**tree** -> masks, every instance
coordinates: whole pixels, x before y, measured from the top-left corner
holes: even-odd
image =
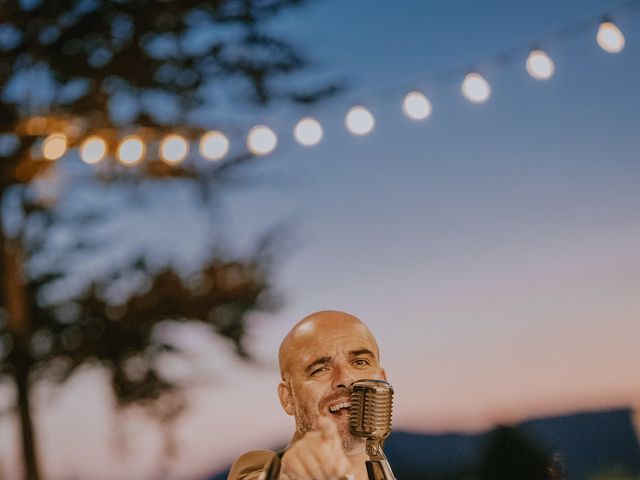
[[[551,456],[543,449],[529,439],[526,435],[516,428],[504,426],[497,426],[489,435],[481,457],[477,475],[479,480],[561,480],[562,474],[558,459]]]
[[[62,131],[69,146],[76,147],[87,134],[99,132],[112,153],[123,134],[134,132],[153,142],[176,129],[193,140],[205,130],[195,122],[207,100],[212,89],[223,89],[229,96],[261,105],[274,101],[315,102],[335,91],[335,85],[316,85],[300,90],[278,86],[278,78],[288,78],[307,65],[305,58],[290,42],[269,32],[268,22],[284,10],[302,4],[304,0],[104,0],[45,1],[25,0],[0,2],[0,88],[0,381],[14,382],[21,429],[25,480],[41,479],[29,398],[32,386],[42,378],[62,383],[83,365],[98,364],[107,370],[119,405],[141,404],[161,406],[159,416],[170,417],[181,411],[180,383],[166,378],[157,364],[164,356],[179,354],[175,345],[156,334],[159,326],[168,322],[201,322],[235,343],[237,354],[248,357],[243,341],[249,312],[272,307],[274,300],[270,282],[272,252],[269,241],[259,242],[254,251],[242,257],[215,250],[199,271],[187,277],[175,267],[150,265],[143,256],[131,257],[129,264],[66,295],[50,295],[50,289],[70,276],[65,266],[70,255],[96,246],[90,242],[72,241],[53,252],[50,233],[55,226],[86,229],[100,221],[100,211],[80,209],[71,213],[56,207],[56,199],[42,192],[42,181],[56,174],[58,163],[43,159],[39,149],[43,136]],[[252,155],[243,152],[222,163],[203,165],[196,162],[168,166],[151,151],[143,163],[132,169],[108,160],[95,169],[95,179],[105,185],[124,185],[133,192],[147,182],[181,182],[198,191],[205,205],[210,205],[221,185],[233,180]],[[123,277],[140,279],[128,295],[114,299],[108,292]]]

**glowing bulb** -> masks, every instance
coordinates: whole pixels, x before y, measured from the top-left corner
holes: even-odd
[[[62,157],[66,153],[67,147],[67,139],[65,135],[61,133],[55,133],[46,137],[43,143],[42,150],[43,156],[48,160],[56,160]]]
[[[247,139],[247,147],[254,155],[258,155],[260,156],[269,154],[277,147],[277,136],[269,127],[262,125],[257,125],[252,128],[249,133]]]
[[[479,74],[475,73],[471,73],[466,75],[461,87],[463,95],[466,99],[474,103],[483,103],[487,101],[491,94],[491,88],[487,81]]]
[[[170,134],[163,139],[160,146],[160,158],[166,163],[172,165],[176,165],[182,162],[186,157],[189,151],[189,146],[184,137],[176,134]]]
[[[362,136],[366,135],[372,131],[375,125],[375,119],[369,110],[362,106],[353,106],[348,112],[345,119],[346,128],[354,135]]]
[[[412,91],[405,96],[403,103],[403,111],[408,117],[414,120],[424,120],[431,114],[432,108],[431,104],[428,98],[420,92]]]
[[[610,53],[618,53],[625,47],[625,40],[624,36],[617,26],[610,22],[603,22],[600,26],[597,33],[597,42],[602,49]]]
[[[223,159],[229,150],[229,141],[225,135],[218,131],[210,131],[203,136],[201,140],[199,149],[202,156],[209,160],[214,161]]]
[[[91,136],[84,140],[80,148],[80,157],[86,164],[93,164],[97,163],[103,159],[106,153],[106,144],[104,140],[97,136]]]
[[[555,70],[554,62],[552,60],[546,53],[540,50],[534,50],[529,55],[526,62],[526,69],[530,76],[539,80],[545,80],[550,78],[553,74]]]
[[[136,135],[131,135],[123,139],[118,148],[116,154],[119,161],[126,166],[133,166],[141,162],[144,157],[146,150],[146,148],[142,138]]]
[[[296,140],[299,143],[305,146],[313,146],[319,143],[323,136],[323,129],[319,122],[312,118],[308,117],[300,120],[296,125],[294,129],[294,136]]]

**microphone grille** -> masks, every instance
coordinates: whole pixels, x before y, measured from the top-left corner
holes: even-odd
[[[384,439],[390,434],[393,398],[393,388],[387,381],[368,379],[354,382],[351,387],[350,428],[350,433],[355,436]]]

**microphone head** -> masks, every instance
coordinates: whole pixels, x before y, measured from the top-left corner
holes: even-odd
[[[365,379],[354,382],[350,389],[350,400],[351,404],[350,411],[350,433],[355,436],[370,438],[384,439],[391,433],[391,423],[393,396],[393,388],[388,382],[381,380]]]

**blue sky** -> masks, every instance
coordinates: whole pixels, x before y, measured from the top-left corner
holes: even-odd
[[[288,187],[239,195],[229,202],[228,220],[235,232],[254,231],[282,217],[295,219],[298,248],[285,262],[280,274],[287,303],[280,314],[260,320],[254,344],[271,361],[278,341],[294,320],[318,308],[341,308],[361,315],[380,337],[384,361],[398,392],[396,421],[399,427],[423,430],[472,429],[528,416],[638,402],[634,366],[638,360],[638,240],[638,97],[635,85],[640,66],[636,52],[638,15],[613,19],[627,34],[627,48],[618,55],[605,54],[594,42],[595,26],[560,41],[546,35],[605,11],[619,2],[430,2],[332,2],[311,10],[317,23],[295,25],[335,73],[351,80],[353,91],[313,113],[326,126],[325,142],[310,151],[294,145],[264,166],[264,173],[288,179]],[[556,74],[547,82],[532,80],[523,69],[525,50],[506,65],[486,60],[512,47],[539,44],[556,63]],[[487,105],[472,105],[461,97],[458,84],[467,69],[480,68],[492,86],[493,94]],[[376,116],[377,128],[367,138],[352,137],[342,127],[342,114],[354,103],[365,103]],[[424,89],[433,104],[433,115],[423,123],[414,123],[402,115],[400,105],[403,94],[415,85]],[[433,73],[457,70],[460,78],[434,85],[429,83]],[[294,121],[277,117],[274,124]]]
[[[294,11],[273,27],[296,37],[317,62],[311,75],[348,80],[349,90],[307,113],[287,106],[248,114],[253,123],[269,123],[280,136],[280,148],[253,164],[252,177],[278,180],[253,189],[236,191],[225,197],[222,226],[212,232],[191,208],[188,198],[168,196],[143,214],[150,224],[142,230],[133,214],[114,227],[129,242],[189,261],[207,246],[207,239],[223,231],[228,243],[239,250],[276,222],[288,222],[291,251],[284,255],[276,280],[285,302],[281,311],[255,317],[250,342],[261,364],[246,366],[231,358],[229,346],[203,332],[181,332],[216,383],[193,390],[193,410],[176,428],[182,451],[168,478],[196,478],[225,465],[244,449],[269,447],[286,441],[294,425],[276,403],[276,352],[281,337],[296,320],[313,311],[326,308],[343,309],[360,316],[378,336],[385,366],[396,391],[396,428],[426,431],[482,429],[498,421],[515,421],[524,417],[639,402],[640,331],[638,293],[640,286],[640,155],[638,78],[640,74],[640,13],[612,18],[626,35],[626,49],[615,55],[605,53],[594,43],[596,25],[560,42],[547,34],[605,12],[622,2],[609,0],[533,1],[331,1]],[[147,478],[158,469],[160,441],[153,427],[136,417],[127,428],[135,431],[134,454],[114,462],[108,446],[113,437],[98,375],[88,375],[51,400],[43,397],[49,413],[38,417],[45,461],[52,478],[68,478],[72,471],[82,478]],[[556,74],[545,83],[531,79],[524,70],[525,50],[505,65],[490,61],[494,54],[537,42],[555,61]],[[314,149],[294,145],[289,132],[302,112],[314,115],[325,127],[324,141]],[[459,95],[459,83],[467,70],[478,67],[494,91],[488,103],[474,106]],[[367,137],[354,137],[343,128],[343,114],[356,102],[368,106],[376,117],[376,129]],[[400,106],[404,93],[418,86],[430,97],[434,112],[425,122],[414,122],[403,116]],[[167,211],[178,216],[183,236],[167,234]],[[76,456],[78,444],[93,454],[91,464]],[[0,425],[0,444],[13,433],[7,421]],[[211,441],[211,431],[227,431],[224,445]],[[453,71],[448,81],[434,83],[434,73]],[[61,431],[72,432],[66,442],[57,441]]]

